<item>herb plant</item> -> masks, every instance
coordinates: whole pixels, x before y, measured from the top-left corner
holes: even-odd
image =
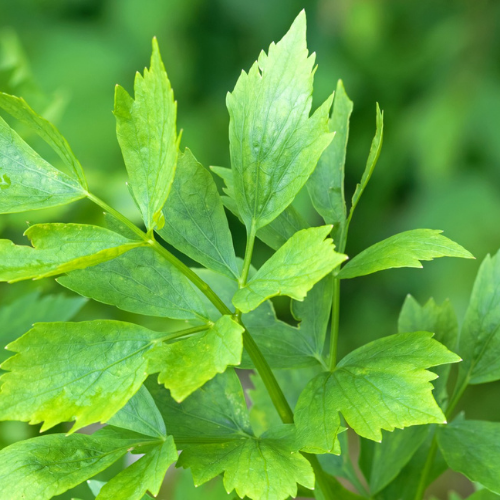
[[[188,148],[182,152],[176,124],[176,102],[155,39],[150,68],[135,77],[134,98],[117,85],[114,110],[118,138],[130,181],[131,194],[145,224],[142,229],[90,192],[81,164],[60,132],[19,98],[0,93],[0,107],[39,135],[60,156],[64,171],[49,164],[0,119],[0,212],[9,213],[58,206],[86,198],[104,209],[106,226],[50,223],[31,226],[25,233],[33,246],[22,246],[0,239],[0,280],[11,282],[57,276],[61,285],[83,296],[130,312],[179,320],[178,330],[157,333],[136,324],[108,320],[40,323],[6,347],[15,354],[2,364],[0,419],[40,424],[43,432],[63,422],[74,422],[67,435],[49,434],[13,444],[0,452],[0,487],[3,500],[49,499],[96,475],[129,452],[143,455],[106,484],[91,483],[98,500],[139,500],[149,493],[157,495],[170,464],[190,469],[198,486],[222,474],[225,491],[253,499],[283,499],[299,495],[327,499],[420,499],[430,481],[448,466],[500,494],[498,423],[468,421],[461,417],[445,426],[466,386],[500,379],[500,296],[500,255],[484,260],[457,347],[457,321],[449,303],[420,305],[408,297],[399,320],[399,332],[364,345],[337,362],[341,281],[396,267],[421,267],[421,262],[443,256],[473,258],[470,253],[435,230],[419,229],[398,234],[374,245],[347,261],[346,246],[350,222],[376,165],[382,145],[383,115],[377,106],[376,129],[365,170],[348,210],[344,193],[344,165],[352,105],[340,81],[333,95],[311,113],[315,58],[306,48],[306,18],[301,12],[284,38],[264,52],[228,95],[231,168],[212,168],[225,182],[225,196],[220,196],[213,178]],[[326,225],[310,228],[291,203],[304,186]],[[244,260],[236,258],[224,206],[239,217],[248,232]],[[357,476],[348,452],[347,426],[362,438],[361,466],[367,485]],[[277,319],[270,298],[288,295],[298,328]],[[276,251],[258,270],[251,266],[256,237]],[[254,370],[250,410],[235,368]],[[446,386],[451,363],[460,362],[464,358],[450,402]],[[204,267],[191,269],[169,251],[163,240]],[[107,425],[91,435],[75,432],[98,421]],[[348,492],[339,479],[349,480],[359,493]]]

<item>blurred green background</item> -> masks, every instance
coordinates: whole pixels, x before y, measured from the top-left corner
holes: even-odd
[[[400,231],[422,227],[442,229],[447,236],[462,244],[477,257],[476,261],[445,259],[427,263],[423,270],[393,270],[344,283],[343,288],[340,347],[341,354],[378,337],[396,332],[397,314],[408,292],[422,302],[433,296],[439,303],[449,297],[462,319],[479,261],[489,252],[497,252],[500,241],[500,2],[493,0],[281,0],[0,0],[0,90],[24,96],[35,109],[54,119],[86,169],[92,190],[139,223],[138,215],[126,187],[126,176],[116,137],[112,113],[114,86],[117,82],[131,91],[135,72],[148,66],[152,36],[157,36],[178,103],[179,127],[184,130],[182,146],[189,146],[203,164],[229,166],[228,119],[224,95],[232,89],[242,68],[248,69],[260,51],[281,38],[300,9],[307,8],[309,50],[317,52],[318,69],[315,82],[315,104],[324,100],[341,77],[354,104],[346,170],[348,197],[363,170],[375,124],[375,101],[385,110],[385,138],[381,159],[353,220],[347,252],[352,256],[368,245]],[[101,222],[101,212],[85,200],[62,208],[0,217],[0,236],[21,243],[27,222],[56,221]],[[499,383],[471,388],[463,402],[468,417],[500,421]],[[120,318],[162,328],[158,320],[134,316],[103,305],[87,303],[77,315],[77,319]],[[41,289],[45,293],[62,292],[51,278],[42,282],[0,285],[0,308],[30,290]],[[25,426],[1,425],[0,447],[28,435]],[[229,215],[238,254],[242,255],[246,238],[237,220]],[[462,481],[454,474],[441,481],[440,499],[448,488],[462,489]],[[318,224],[305,194],[295,201],[312,223]],[[257,247],[256,263],[261,264],[271,253],[263,244]],[[286,299],[277,302],[280,317],[290,318]],[[51,160],[52,155],[34,140],[30,141]],[[77,493],[82,498],[92,498],[83,487]]]

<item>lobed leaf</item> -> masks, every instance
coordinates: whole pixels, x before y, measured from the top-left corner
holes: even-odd
[[[173,463],[178,459],[177,451],[172,437],[170,435],[166,440],[149,451],[144,456],[122,471],[110,481],[104,485],[97,496],[97,500],[114,500],[118,499],[137,500],[141,500],[148,490],[156,497],[158,494],[168,468]]]
[[[331,97],[310,117],[312,98],[315,55],[309,56],[306,44],[306,18],[303,10],[281,41],[270,46],[268,55],[263,51],[248,73],[242,72],[233,92],[228,94],[227,102],[230,118],[229,130],[231,163],[234,175],[234,195],[242,218],[247,228],[260,229],[277,217],[293,200],[313,171],[322,153],[334,136],[328,132],[328,114],[332,101]]]
[[[82,166],[74,154],[67,141],[53,124],[35,112],[27,103],[24,99],[0,92],[0,107],[21,122],[36,132],[59,156],[65,164],[71,170],[81,186],[82,190],[87,190],[88,186]]]
[[[144,247],[134,249],[110,261],[82,270],[73,271],[67,275],[57,278],[59,283],[81,295],[119,308],[123,310],[139,314],[183,320],[194,320],[204,323],[208,321],[207,311],[193,285],[180,271],[151,248]]]
[[[9,371],[1,377],[0,408],[0,420],[21,420],[35,424],[43,421],[42,432],[62,422],[75,421],[70,433],[96,422],[107,422],[138,391],[147,376],[147,361],[144,355],[164,334],[154,332],[136,325],[115,321],[87,321],[78,323],[44,323],[35,325],[29,332],[6,348],[18,353],[2,364],[2,368]]]
[[[353,103],[346,94],[343,83],[339,79],[334,96],[332,113],[329,123],[330,132],[335,132],[335,137],[322,155],[307,184],[308,191],[315,209],[323,218],[326,223],[333,225],[332,236],[337,243],[346,223],[347,213],[344,192],[344,186],[346,151],[349,131],[349,121],[353,108]]]
[[[223,373],[229,365],[236,365],[240,364],[243,347],[242,333],[245,329],[229,316],[222,316],[214,325],[205,332],[187,339],[183,339],[173,343],[156,346],[148,355],[150,373],[159,372],[158,381],[171,391],[172,396],[176,401],[181,402],[188,396],[201,387],[218,373]]]
[[[466,378],[470,384],[486,383],[500,379],[500,290],[498,285],[500,278],[500,251],[494,257],[487,255],[480,267],[475,281],[460,337],[459,352],[465,360],[460,368],[460,378]]]
[[[321,279],[347,259],[346,255],[335,253],[332,239],[325,239],[331,230],[331,226],[323,226],[299,231],[278,250],[233,297],[233,303],[235,307],[245,313],[254,309],[260,304],[271,297],[279,295],[287,295],[296,300],[303,300],[307,293],[317,281]]]
[[[290,205],[267,225],[259,229],[256,233],[257,237],[272,249],[276,250],[286,243],[286,241],[294,235],[297,231],[308,228],[309,224],[305,221],[293,206]],[[220,167],[211,167],[212,170],[224,180],[226,187],[224,190],[228,196],[223,196],[222,199],[224,206],[243,222],[242,218],[239,211],[238,204],[235,200],[234,189],[233,172],[231,169]]]
[[[460,417],[449,425],[439,428],[437,436],[439,446],[448,464],[452,469],[465,475],[473,482],[478,482],[494,493],[500,494],[500,470],[498,466],[500,459],[500,444],[498,438],[500,430],[500,423],[493,422],[466,420]]]
[[[22,140],[16,132],[10,128],[6,122],[0,116],[0,214],[13,213],[46,208],[67,204],[87,196],[86,190],[82,188],[77,180],[51,166],[26,143]]]
[[[259,438],[250,438],[215,444],[193,445],[185,447],[179,459],[179,466],[190,468],[196,485],[202,484],[220,474],[224,474],[224,487],[228,493],[234,490],[242,498],[246,496],[255,500],[284,499],[297,496],[297,483],[309,488],[314,488],[314,474],[308,461],[299,453],[294,453],[296,450],[291,441],[290,434],[294,426],[281,426],[266,433]]]
[[[32,226],[24,233],[31,241],[33,247],[16,245],[9,240],[0,240],[0,281],[14,282],[27,279],[39,279],[95,265],[114,258],[144,243],[129,240],[111,231],[97,226],[74,224],[38,224]]]
[[[81,434],[66,436],[60,434],[53,434],[17,442],[0,451],[0,485],[3,500],[18,500],[22,498],[42,500],[48,500],[72,488],[87,479],[106,469],[124,455],[137,443],[133,440],[126,441]]]
[[[474,258],[472,254],[456,243],[441,235],[439,230],[419,229],[400,233],[375,244],[363,251],[348,262],[337,276],[342,279],[352,278],[374,273],[386,269],[407,267],[422,268],[421,261],[427,261],[442,257]]]
[[[174,178],[177,161],[178,141],[176,126],[177,105],[162,61],[156,37],[154,38],[150,69],[144,69],[144,76],[137,72],[134,84],[135,100],[120,86],[116,86],[114,112],[117,122],[117,135],[128,173],[133,196],[139,207],[148,230],[161,226],[161,211],[168,197]]]
[[[334,372],[320,374],[307,385],[298,402],[295,415],[299,436],[305,450],[318,453],[328,453],[335,449],[337,434],[342,430],[339,411],[356,433],[363,437],[376,441],[382,441],[381,429],[392,431],[396,428],[403,428],[413,425],[445,422],[445,417],[433,398],[431,381],[437,376],[425,368],[460,361],[458,357],[432,338],[432,334],[426,331],[393,335],[371,342],[352,352],[341,360]]]
[[[177,249],[203,265],[237,280],[239,275],[232,239],[222,202],[211,174],[198,162],[188,148],[184,153],[179,155],[176,173],[170,195],[163,211],[165,226],[158,231],[163,238]]]

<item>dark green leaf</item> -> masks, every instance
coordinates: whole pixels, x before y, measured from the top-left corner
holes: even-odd
[[[237,280],[239,275],[232,239],[224,209],[214,181],[211,175],[195,158],[188,148],[184,153],[179,155],[176,173],[170,195],[163,211],[165,219],[165,226],[158,232],[167,242],[196,261],[207,267]]]
[[[460,338],[459,352],[465,360],[460,367],[461,377],[467,379],[470,384],[486,383],[500,379],[500,289],[498,285],[500,281],[500,251],[494,257],[486,256],[480,267],[472,292],[469,306],[467,310]]]
[[[151,248],[136,248],[110,261],[82,270],[74,271],[57,279],[64,286],[84,296],[134,313],[175,319],[196,320],[204,323],[208,321],[206,310],[191,282],[176,268]]]
[[[344,177],[346,152],[349,130],[349,120],[353,108],[353,104],[346,94],[342,81],[338,80],[335,93],[332,114],[329,124],[330,131],[335,132],[335,137],[321,157],[316,168],[308,181],[307,186],[314,207],[323,218],[327,224],[333,224],[332,236],[336,244],[345,224],[347,215],[344,193]]]
[[[500,494],[500,443],[498,437],[500,433],[500,423],[493,422],[466,420],[460,417],[450,424],[439,428],[437,435],[439,446],[447,463],[452,469],[465,475],[472,481],[478,482],[495,493]]]

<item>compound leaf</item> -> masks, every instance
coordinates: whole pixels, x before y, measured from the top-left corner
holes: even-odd
[[[332,114],[329,123],[329,129],[336,134],[334,138],[322,155],[315,170],[308,181],[307,186],[314,207],[327,224],[333,224],[332,237],[337,242],[346,222],[347,213],[344,192],[344,179],[346,152],[349,130],[349,120],[354,105],[346,93],[342,82],[340,79],[335,90]]]
[[[136,248],[110,261],[82,270],[73,271],[67,275],[57,279],[59,283],[81,295],[108,304],[115,306],[123,310],[139,314],[183,320],[195,320],[207,323],[207,312],[191,282],[175,267],[151,248]]]
[[[144,243],[129,240],[111,231],[97,226],[76,224],[39,224],[31,226],[24,234],[31,240],[33,247],[16,245],[9,240],[0,240],[0,281],[13,282],[28,279],[39,279],[98,264],[114,258]]]
[[[150,366],[150,374],[159,371],[158,381],[171,391],[172,397],[179,402],[183,400],[211,379],[218,373],[224,372],[228,365],[236,365],[240,364],[243,347],[242,336],[244,329],[229,316],[222,316],[212,327],[205,332],[190,338],[173,343],[155,347],[148,355]]]
[[[154,38],[150,69],[144,69],[144,75],[137,73],[134,84],[135,100],[120,86],[116,86],[114,112],[117,122],[117,135],[129,177],[133,196],[139,207],[148,230],[156,226],[161,227],[161,211],[168,197],[174,177],[177,162],[178,142],[176,127],[177,106],[173,94],[160,54],[156,38]]]
[[[500,423],[496,422],[476,421],[468,421],[460,417],[449,425],[440,427],[437,433],[438,443],[446,461],[452,469],[465,475],[472,481],[478,482],[495,493],[500,494],[500,470],[498,466],[500,462],[500,444],[498,438],[500,431]]]
[[[110,481],[104,485],[97,496],[97,500],[114,500],[123,498],[129,500],[141,500],[148,489],[155,496],[157,496],[169,466],[176,461],[178,457],[176,448],[172,437],[170,435],[165,441],[146,453],[144,456],[122,471]]]
[[[297,496],[297,483],[311,489],[314,485],[314,475],[310,464],[301,454],[297,453],[290,435],[293,431],[293,426],[281,426],[267,432],[259,438],[250,437],[246,439],[234,440],[226,443],[195,445],[185,447],[179,459],[179,466],[190,468],[196,485],[203,484],[219,474],[224,474],[223,484],[228,493],[234,490],[242,498],[247,496],[255,500],[263,500],[274,499],[279,500]]]
[[[62,160],[70,169],[78,180],[78,181],[84,191],[88,188],[84,173],[81,165],[75,156],[67,141],[53,124],[35,112],[27,103],[24,99],[0,92],[0,107],[21,122],[33,130],[57,153]]]
[[[234,174],[234,198],[238,205],[241,216],[248,229],[252,226],[256,230],[271,222],[292,202],[313,171],[322,153],[334,136],[328,131],[328,115],[332,100],[328,99],[310,118],[312,98],[315,55],[308,55],[306,43],[306,13],[301,12],[281,41],[270,46],[268,55],[263,51],[248,73],[243,71],[232,93],[227,95],[227,105],[230,117],[230,127],[229,131],[231,163]]]
[[[84,198],[88,195],[77,180],[51,166],[27,144],[23,141],[15,131],[11,129],[5,121],[0,117],[0,213],[14,213],[40,209],[62,205]]]
[[[500,379],[500,289],[498,285],[500,278],[500,251],[494,257],[487,255],[480,267],[472,292],[460,337],[459,352],[464,359],[464,363],[460,366],[461,378],[467,378],[469,383],[476,384],[494,381]]]
[[[232,239],[222,202],[211,174],[198,162],[188,148],[184,153],[179,155],[176,173],[170,195],[163,211],[165,226],[157,232],[170,244],[196,261],[209,268],[226,275],[234,279],[238,279],[239,275]]]
[[[422,268],[421,261],[427,261],[442,257],[475,258],[461,246],[440,234],[443,231],[427,229],[418,229],[400,233],[375,244],[361,252],[346,264],[339,274],[339,278],[352,278],[374,273],[382,270],[405,267]]]
[[[138,392],[129,400],[125,406],[107,422],[111,425],[130,430],[137,433],[158,438],[166,438],[167,434],[165,424],[161,414],[158,409],[153,398],[145,386],[141,386]]]
[[[223,373],[217,375],[183,402],[178,403],[172,398],[164,387],[158,384],[151,378],[147,380],[146,384],[168,426],[168,432],[172,435],[179,447],[183,440],[190,439],[195,441],[210,440],[221,438],[225,440],[237,439],[251,435],[250,423],[243,389],[234,369],[229,368]]]
[[[3,500],[17,500],[23,498],[28,498],[40,500],[48,500],[72,488],[80,483],[106,469],[124,455],[137,443],[133,440],[123,440],[78,434],[67,436],[60,434],[53,434],[18,442],[0,451],[0,484]]]
[[[320,374],[308,384],[298,400],[295,417],[300,439],[306,450],[322,453],[333,452],[337,434],[341,429],[339,411],[359,436],[376,441],[382,441],[381,429],[392,431],[414,425],[445,422],[445,417],[433,398],[431,381],[437,376],[425,368],[442,364],[457,362],[460,358],[446,349],[443,345],[432,339],[432,332],[414,332],[394,335],[377,340],[358,348],[341,360],[334,372]]]
[[[2,368],[9,371],[1,377],[0,408],[0,419],[27,421],[34,424],[44,421],[42,432],[61,422],[75,421],[71,433],[94,422],[106,422],[138,391],[147,376],[147,361],[144,355],[164,334],[154,332],[136,325],[115,321],[88,321],[77,323],[41,323],[6,348],[18,353],[2,364]]]
[[[256,234],[257,237],[272,249],[276,250],[280,247],[299,230],[308,228],[309,224],[304,220],[293,206],[290,205],[267,225],[259,229]],[[223,179],[226,185],[224,190],[228,196],[223,196],[222,199],[224,206],[243,222],[239,211],[238,204],[235,200],[234,189],[233,172],[231,169],[220,167],[210,167],[214,172]]]
[[[347,259],[346,255],[335,253],[332,239],[325,239],[331,230],[331,225],[301,230],[291,238],[276,252],[234,296],[233,303],[238,309],[246,313],[254,309],[260,304],[269,298],[279,295],[287,295],[296,300],[302,301],[314,284],[325,276]]]

